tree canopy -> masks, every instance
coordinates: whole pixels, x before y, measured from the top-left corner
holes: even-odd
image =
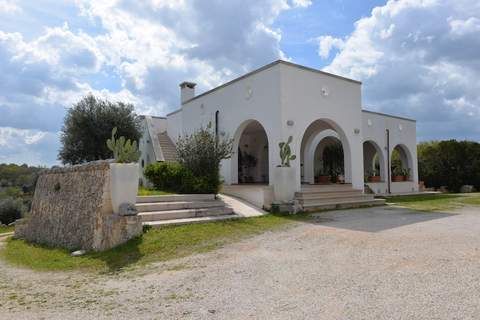
[[[75,104],[69,109],[65,118],[61,136],[61,146],[58,157],[64,164],[77,164],[90,161],[112,158],[112,153],[108,148],[106,144],[107,139],[111,136],[112,128],[117,127],[118,135],[137,142],[141,137],[140,124],[140,119],[134,112],[134,105],[119,102],[113,103],[109,101],[100,99],[92,95],[88,95]]]
[[[447,186],[450,191],[459,191],[462,185],[472,185],[479,189],[480,187],[480,144],[472,141],[465,141],[447,140],[445,141],[432,141],[419,143],[417,147],[418,164],[419,170],[419,179],[424,181],[426,186],[438,188],[442,186]]]

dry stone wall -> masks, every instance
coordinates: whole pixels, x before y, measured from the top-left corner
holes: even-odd
[[[79,249],[96,251],[111,248],[142,233],[141,217],[137,216],[121,216],[113,213],[111,201],[110,184],[110,161],[97,161],[81,165],[51,169],[43,172],[38,178],[30,215],[16,224],[15,237],[25,239],[31,242],[74,250]]]

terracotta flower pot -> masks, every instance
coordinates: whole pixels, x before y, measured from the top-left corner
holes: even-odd
[[[369,176],[368,179],[369,182],[381,182],[381,177],[379,176]]]
[[[320,176],[318,176],[318,183],[330,183],[331,181],[331,177],[327,175],[328,176],[322,175]]]
[[[395,182],[400,182],[405,181],[405,177],[403,176],[392,176],[392,181]]]

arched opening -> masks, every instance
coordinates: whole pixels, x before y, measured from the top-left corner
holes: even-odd
[[[311,123],[306,129],[302,139],[301,150],[301,182],[310,184],[319,183],[351,183],[351,158],[349,144],[345,134],[341,128],[333,121],[326,119],[320,119]]]
[[[411,156],[409,150],[403,145],[396,145],[391,154],[391,177],[392,182],[411,181],[412,171],[411,173],[412,163]]]
[[[364,173],[366,182],[370,182],[372,183],[377,182],[381,182],[385,181],[385,177],[384,160],[382,151],[376,143],[372,141],[365,141],[363,144]]]
[[[249,121],[241,125],[236,135],[234,143],[234,147],[237,152],[233,170],[234,176],[236,173],[237,180],[236,182],[240,184],[249,184],[254,183],[265,184],[269,184],[268,138],[264,128],[257,120],[249,120]]]
[[[344,182],[344,154],[342,144],[340,140],[333,136],[328,136],[321,140],[316,147],[314,155],[314,183],[329,183]]]

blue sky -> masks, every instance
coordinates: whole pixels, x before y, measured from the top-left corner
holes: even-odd
[[[140,1],[118,0],[93,1],[89,0],[56,1],[0,0],[0,163],[5,162],[51,165],[56,163],[60,132],[65,110],[89,92],[112,100],[134,103],[139,114],[162,115],[177,108],[179,97],[178,83],[185,80],[197,81],[199,91],[206,90],[253,69],[280,58],[363,81],[363,105],[368,109],[416,118],[418,141],[450,138],[480,140],[480,54],[480,3],[476,0],[400,0],[396,1],[296,0],[144,0]]]

